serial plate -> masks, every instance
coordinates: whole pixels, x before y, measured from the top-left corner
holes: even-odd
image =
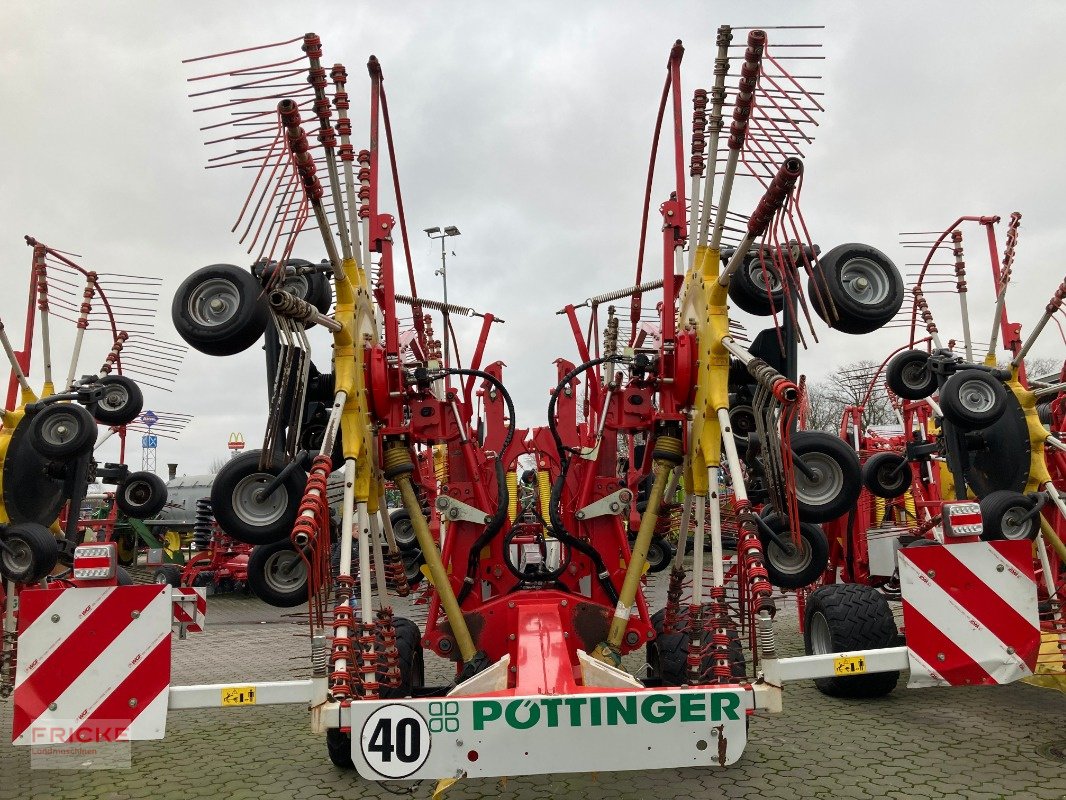
[[[867,671],[866,663],[864,657],[860,656],[854,656],[852,657],[843,657],[834,659],[834,670],[836,675],[845,676],[862,674]]]
[[[360,775],[374,780],[515,775],[574,772],[637,770],[693,766],[726,766],[738,760],[746,744],[746,716],[754,707],[754,693],[741,688],[703,690],[677,689],[556,696],[422,698],[399,701],[353,702],[351,707],[352,755]]]

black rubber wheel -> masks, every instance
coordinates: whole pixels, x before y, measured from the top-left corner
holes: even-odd
[[[769,316],[775,311],[780,313],[784,306],[784,292],[780,274],[777,266],[769,256],[760,260],[758,253],[750,253],[745,257],[740,266],[731,276],[728,286],[728,296],[737,307],[750,314],[758,316]]]
[[[116,575],[117,585],[120,586],[125,586],[134,585],[134,580],[128,571],[121,566],[118,566]]]
[[[389,516],[392,525],[394,537],[397,545],[404,553],[418,548],[417,538],[408,512],[404,509],[398,509],[390,512]]]
[[[969,431],[988,427],[994,424],[1003,414],[1006,409],[1007,399],[1007,391],[1002,382],[985,371],[974,369],[965,369],[954,374],[947,380],[940,393],[939,403],[945,418],[962,430]]]
[[[257,494],[280,474],[283,467],[276,465],[267,470],[259,469],[260,450],[252,450],[228,461],[216,475],[211,488],[212,509],[217,523],[226,534],[242,542],[254,545],[270,544],[287,538],[291,533],[306,484],[306,474],[300,469],[293,470],[269,497],[259,498]]]
[[[901,308],[904,298],[904,282],[894,263],[877,249],[865,244],[851,243],[840,245],[821,255],[813,269],[814,274],[808,285],[808,297],[816,313],[832,328],[851,334],[865,334],[879,329],[891,320]]]
[[[656,573],[661,572],[669,567],[672,562],[674,554],[674,549],[670,542],[664,538],[659,536],[653,536],[649,546],[647,560],[649,573]]]
[[[1036,499],[1030,496],[1007,490],[999,490],[993,492],[980,500],[980,504],[983,522],[982,540],[1035,540],[1040,531],[1040,512],[1026,518],[1036,506]]]
[[[838,518],[854,507],[858,500],[862,486],[861,470],[857,454],[847,442],[835,435],[818,431],[799,431],[792,436],[792,450],[795,458],[800,459],[814,473],[812,477],[807,477],[796,464],[793,469],[799,512],[804,521],[819,523]]]
[[[259,599],[274,607],[289,608],[304,604],[308,599],[308,576],[306,563],[288,539],[254,547],[247,564],[247,582],[250,589]]]
[[[767,525],[791,545],[787,551],[783,550],[760,528],[759,536],[764,552],[764,561],[770,583],[775,586],[786,589],[797,589],[812,584],[824,574],[829,560],[829,546],[827,537],[820,527],[808,522],[800,522],[801,546],[792,545],[787,519],[772,513],[763,518]]]
[[[756,419],[754,411],[751,405],[742,404],[738,405],[731,405],[728,411],[730,424],[739,454],[743,457],[748,449],[751,437],[756,434]]]
[[[862,483],[874,495],[888,499],[892,499],[902,496],[911,488],[912,474],[906,458],[901,454],[893,452],[880,452],[870,456],[862,467]]]
[[[905,350],[895,355],[888,361],[885,371],[885,382],[889,389],[902,399],[914,401],[928,398],[937,388],[936,375],[929,370],[928,365],[930,357],[929,353],[918,350]]]
[[[270,319],[270,312],[260,284],[248,271],[230,264],[216,264],[197,270],[180,285],[174,297],[171,310],[173,322],[179,334],[190,346],[208,355],[225,356],[241,352],[256,342],[263,333]]]
[[[152,582],[158,584],[166,584],[172,587],[180,587],[183,569],[175,565],[167,564],[159,567],[153,572]]]
[[[663,633],[666,609],[662,609],[651,616],[651,622],[658,636],[646,646],[646,658],[649,669],[649,677],[658,679],[666,686],[683,686],[689,683],[687,663],[689,638],[686,632]],[[746,659],[738,632],[730,627],[728,631],[729,639],[728,652],[733,678],[740,679],[746,678]],[[709,652],[701,658],[699,684],[713,683],[714,656]],[[677,626],[684,627],[685,623],[682,618]],[[706,636],[709,642],[710,632]]]
[[[97,427],[92,415],[83,407],[72,403],[53,403],[36,413],[30,422],[29,439],[31,445],[40,455],[53,459],[66,459],[75,458],[91,451],[96,441]]]
[[[143,407],[143,394],[136,382],[124,375],[107,375],[99,381],[104,391],[101,399],[86,408],[98,422],[110,426],[119,426],[131,423],[138,417]]]
[[[5,579],[20,583],[34,583],[41,580],[51,573],[58,561],[59,551],[56,538],[48,528],[37,523],[25,522],[7,526],[0,534],[0,540],[5,544],[5,549],[0,551],[0,573]]]
[[[165,482],[153,472],[139,471],[130,474],[117,488],[115,500],[120,511],[130,517],[138,519],[146,519],[159,513],[166,504],[168,494]]]
[[[898,631],[892,612],[884,596],[872,587],[855,584],[836,584],[818,588],[807,598],[805,611],[804,644],[807,655],[847,652],[896,646],[898,642]],[[816,678],[815,685],[825,695],[846,698],[872,698],[888,695],[898,683],[899,671]]]
[[[397,699],[410,696],[414,690],[424,687],[425,683],[423,649],[421,643],[421,633],[414,621],[397,616],[393,621],[396,634],[396,643],[399,661],[400,678],[399,685],[395,687],[383,686],[380,692],[381,699]],[[351,752],[351,734],[337,729],[327,729],[326,738],[327,750],[330,761],[339,768],[349,770],[354,768]]]

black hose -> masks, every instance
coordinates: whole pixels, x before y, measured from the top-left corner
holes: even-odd
[[[504,456],[513,438],[516,424],[513,401],[502,382],[487,372],[471,369],[449,368],[442,371],[446,374],[473,376],[488,381],[501,393],[509,415],[508,429],[496,459],[495,468],[498,492],[497,510],[469,552],[467,570],[457,600],[461,604],[474,587],[481,552],[501,530],[505,522],[509,495],[506,484],[506,475],[503,463]]]
[[[555,416],[555,409],[559,394],[574,377],[591,368],[607,362],[616,363],[622,363],[624,359],[618,356],[609,356],[591,360],[576,367],[564,376],[551,394],[548,406],[548,426],[554,440],[561,462],[566,460],[568,450],[564,446],[557,430]]]

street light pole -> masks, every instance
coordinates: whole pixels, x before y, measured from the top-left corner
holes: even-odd
[[[448,302],[447,286],[446,255],[445,238],[460,235],[459,229],[454,226],[447,226],[442,230],[438,227],[424,229],[430,239],[439,239],[441,243],[441,268],[434,273],[442,277],[443,287],[443,299],[444,307],[442,312],[444,330],[443,335],[444,353],[443,351],[444,365],[447,369],[450,364],[450,336]]]

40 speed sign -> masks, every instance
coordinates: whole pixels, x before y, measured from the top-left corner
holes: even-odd
[[[375,780],[442,778],[463,775],[474,777],[573,772],[654,769],[687,766],[725,766],[739,759],[746,744],[746,716],[754,707],[753,692],[742,687],[715,689],[681,689],[609,692],[559,696],[422,698],[397,701],[356,702],[351,705],[352,759],[363,777]]]

